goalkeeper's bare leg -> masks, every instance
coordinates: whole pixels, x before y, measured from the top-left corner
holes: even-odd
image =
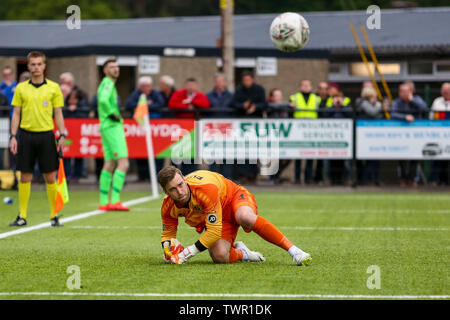
[[[285,250],[291,255],[295,264],[300,265],[307,265],[311,263],[312,259],[310,255],[294,245],[289,240],[277,227],[263,217],[257,215],[250,206],[240,206],[235,213],[236,222],[243,227],[246,232],[252,231],[256,233],[265,240],[276,245]]]

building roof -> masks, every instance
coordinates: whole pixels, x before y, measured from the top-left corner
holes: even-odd
[[[165,47],[196,48],[196,55],[219,55],[220,51],[216,44],[220,34],[220,16],[204,16],[198,17],[121,19],[117,20],[81,20],[81,29],[68,30],[65,20],[25,21],[0,21],[0,55],[24,55],[31,49],[44,50],[48,55],[61,56],[92,54],[162,54]],[[304,49],[296,53],[287,54],[276,50],[269,38],[269,27],[276,14],[234,15],[234,26],[236,56],[274,55],[297,56],[317,56],[325,53],[338,54],[359,54],[348,24],[353,23],[363,44],[364,42],[358,25],[366,25],[366,21],[370,15],[364,11],[341,11],[339,12],[311,12],[302,14],[310,25],[310,40]],[[450,38],[447,33],[450,28],[450,7],[433,8],[393,9],[381,11],[381,29],[367,30],[370,40],[377,53],[391,53],[404,54],[418,52],[445,54],[450,53]]]

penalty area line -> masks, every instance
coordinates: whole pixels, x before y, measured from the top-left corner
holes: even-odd
[[[2,233],[0,235],[0,239],[4,239],[12,236],[21,234],[45,228],[51,227],[51,222],[45,222],[40,224],[32,226],[27,227],[23,227],[19,229],[13,231]],[[106,213],[108,211],[97,210],[76,214],[72,216],[65,218],[60,219],[61,224],[67,223]],[[129,207],[150,201],[155,200],[159,198],[159,196],[148,196],[128,201],[123,203],[124,205]]]
[[[223,294],[219,293],[141,293],[105,293],[73,292],[0,292],[0,296],[91,296],[114,297],[194,297],[199,297],[236,298],[240,297],[245,298],[295,298],[340,299],[436,299],[450,299],[450,295],[343,295],[321,294],[239,294],[235,294],[227,293]]]

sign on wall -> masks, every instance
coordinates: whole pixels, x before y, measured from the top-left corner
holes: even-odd
[[[256,60],[256,74],[259,76],[275,76],[278,74],[277,69],[277,59],[274,57],[258,57]]]
[[[139,74],[159,74],[160,72],[160,57],[156,55],[140,55],[139,58]]]
[[[388,120],[357,120],[356,137],[357,159],[390,159],[394,160],[421,159],[450,159],[450,121],[446,120],[417,120],[411,123],[406,121]]]

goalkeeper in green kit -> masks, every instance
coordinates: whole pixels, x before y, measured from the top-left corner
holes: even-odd
[[[105,75],[98,88],[97,94],[98,108],[98,112],[100,123],[100,130],[102,141],[104,156],[104,164],[101,172],[99,181],[100,197],[100,203],[99,210],[114,211],[130,211],[120,201],[120,193],[124,185],[126,173],[129,167],[128,152],[123,123],[123,119],[121,118],[117,101],[118,96],[115,84],[119,75],[119,66],[115,58],[108,58],[103,65],[103,71]],[[111,200],[109,197],[111,187]]]

